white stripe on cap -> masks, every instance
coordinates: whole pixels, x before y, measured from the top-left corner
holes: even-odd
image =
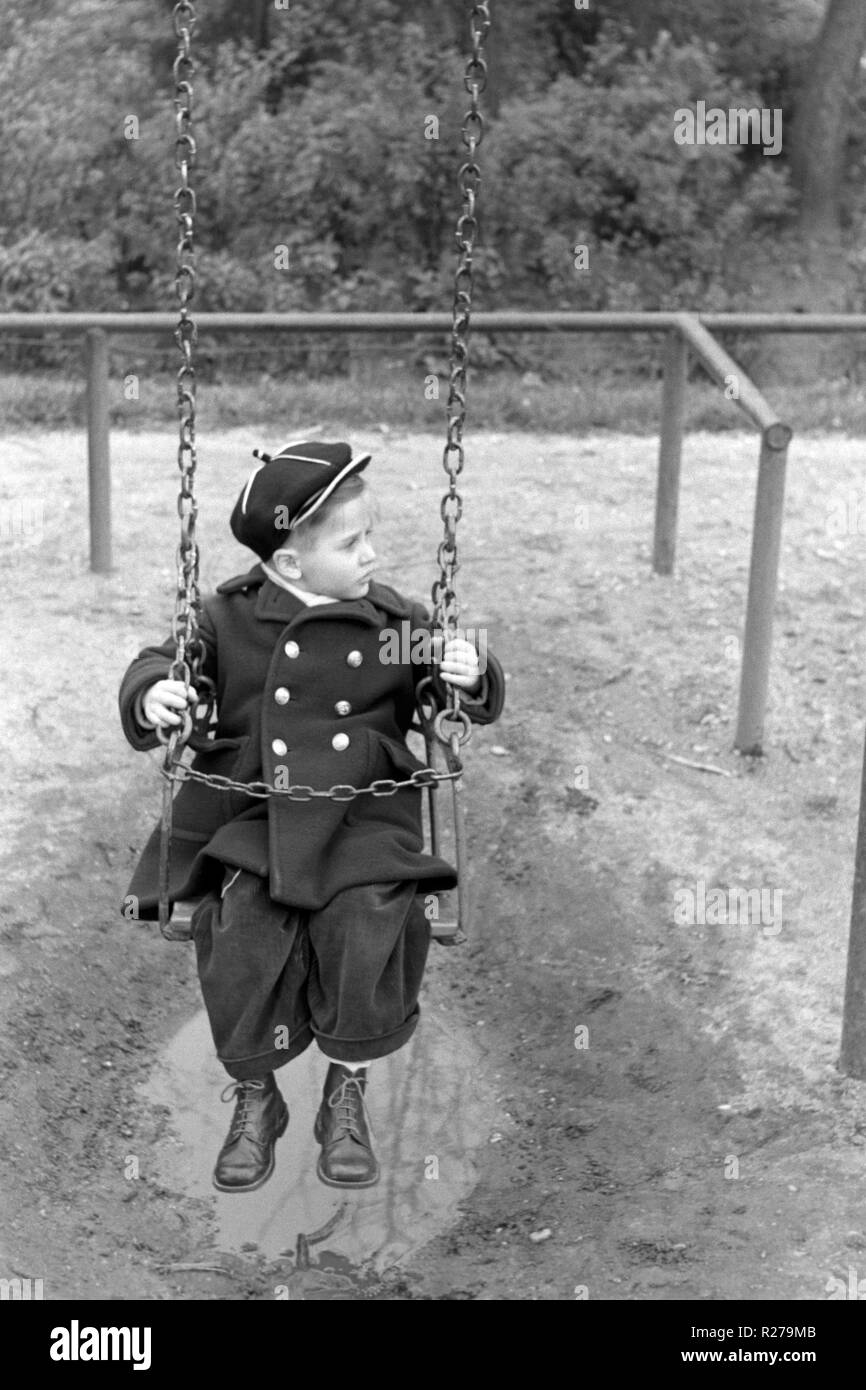
[[[282,453],[272,456],[272,461],[278,461],[282,460],[289,461],[303,461],[330,467],[334,466],[327,461],[297,454],[298,453],[285,454]]]
[[[247,503],[252,484],[257,473],[266,465],[262,462],[251,472],[243,493],[241,501],[241,512],[245,516]]]

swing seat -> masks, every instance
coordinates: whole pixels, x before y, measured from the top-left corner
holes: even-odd
[[[462,842],[462,834],[458,834],[457,822],[462,813],[460,798],[462,787],[461,782],[451,782],[443,792],[444,783],[429,783],[426,787],[427,796],[425,809],[426,831],[425,839],[429,854],[457,860],[458,885],[454,890],[425,894],[425,914],[429,921],[432,940],[444,946],[456,946],[466,941],[466,927],[465,868],[458,847]],[[443,794],[452,805],[453,817],[446,833],[443,838],[438,798]],[[434,766],[432,749],[428,744],[427,765]]]
[[[431,939],[444,946],[454,946],[466,941],[466,936],[463,927],[466,923],[465,895],[461,891],[462,865],[458,864],[458,888],[449,892],[425,894],[425,913],[430,923]],[[192,919],[203,898],[176,900],[162,934],[167,941],[188,941],[192,939]],[[437,808],[434,799],[439,789],[439,784],[429,784],[428,789],[427,823],[429,828],[427,838],[431,854],[439,853],[439,842]],[[458,797],[462,788],[457,784],[451,783]]]
[[[432,939],[441,945],[450,946],[461,944],[466,940],[469,926],[469,910],[467,888],[467,864],[462,777],[446,783],[430,782],[426,784],[426,840],[430,855],[439,856],[444,848],[446,858],[451,857],[457,866],[457,888],[448,892],[428,895],[425,908],[430,924]],[[409,726],[411,730],[422,735],[424,740],[426,765],[437,771],[443,762],[445,771],[454,772],[460,769],[456,743],[466,741],[472,728],[464,712],[460,715],[463,731],[462,738],[449,744],[439,732],[437,722],[442,714],[435,700],[433,683],[429,676],[419,684],[417,694],[419,721]],[[443,845],[439,795],[446,796],[451,812]]]
[[[176,941],[184,941],[192,939],[192,918],[202,899],[202,898],[185,900],[177,900],[174,904],[167,925],[163,932],[165,939]]]
[[[431,930],[431,938],[440,944],[450,946],[459,944],[466,939],[461,929],[458,919],[458,912],[448,912],[445,917],[440,917],[439,913],[444,901],[450,898],[450,894],[425,894],[425,915],[430,907],[429,898],[435,898],[436,903],[428,918]],[[203,899],[197,898],[188,900],[179,900],[174,903],[169,919],[163,934],[166,940],[175,941],[188,941],[192,939],[192,917]]]

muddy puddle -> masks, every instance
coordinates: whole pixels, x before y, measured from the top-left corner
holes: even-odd
[[[315,1046],[275,1075],[292,1117],[287,1132],[277,1143],[275,1175],[260,1190],[245,1194],[219,1194],[211,1185],[212,1169],[234,1108],[218,1098],[229,1080],[215,1057],[205,1011],[198,1012],[171,1040],[142,1091],[147,1102],[170,1109],[169,1135],[156,1152],[157,1180],[171,1190],[214,1203],[217,1249],[234,1253],[255,1249],[267,1258],[291,1258],[290,1290],[275,1297],[355,1297],[361,1288],[459,1220],[459,1205],[477,1182],[473,1155],[489,1142],[502,1118],[494,1099],[494,1083],[481,1077],[480,1051],[471,1030],[428,1010],[408,1047],[371,1065],[367,1099],[382,1176],[377,1186],[357,1193],[330,1188],[319,1182],[315,1170],[319,1151],[312,1132],[328,1062]]]

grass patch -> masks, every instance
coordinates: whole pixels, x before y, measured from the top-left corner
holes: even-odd
[[[349,376],[229,377],[199,384],[198,415],[200,429],[211,430],[255,424],[271,425],[278,435],[317,424],[326,432],[338,424],[349,428],[385,424],[391,428],[417,431],[444,430],[446,387],[442,380],[440,400],[427,400],[417,373],[381,370]],[[469,422],[476,429],[576,433],[610,431],[651,435],[658,434],[661,384],[658,379],[626,380],[615,374],[581,375],[580,383],[546,381],[537,373],[473,372],[468,393]],[[0,375],[0,413],[7,429],[80,428],[86,426],[86,396],[83,381],[65,371]],[[836,381],[767,388],[766,397],[798,434],[837,431],[856,436],[866,431],[866,390],[861,384]],[[175,419],[173,374],[166,372],[140,378],[138,401],[124,399],[124,377],[112,376],[110,389],[112,426],[129,430],[171,426]],[[697,377],[688,384],[686,429],[719,432],[752,428],[743,412],[705,379]]]

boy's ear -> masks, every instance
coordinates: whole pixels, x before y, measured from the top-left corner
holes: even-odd
[[[271,558],[271,563],[284,578],[290,579],[300,577],[301,569],[297,555],[293,548],[276,550]]]

